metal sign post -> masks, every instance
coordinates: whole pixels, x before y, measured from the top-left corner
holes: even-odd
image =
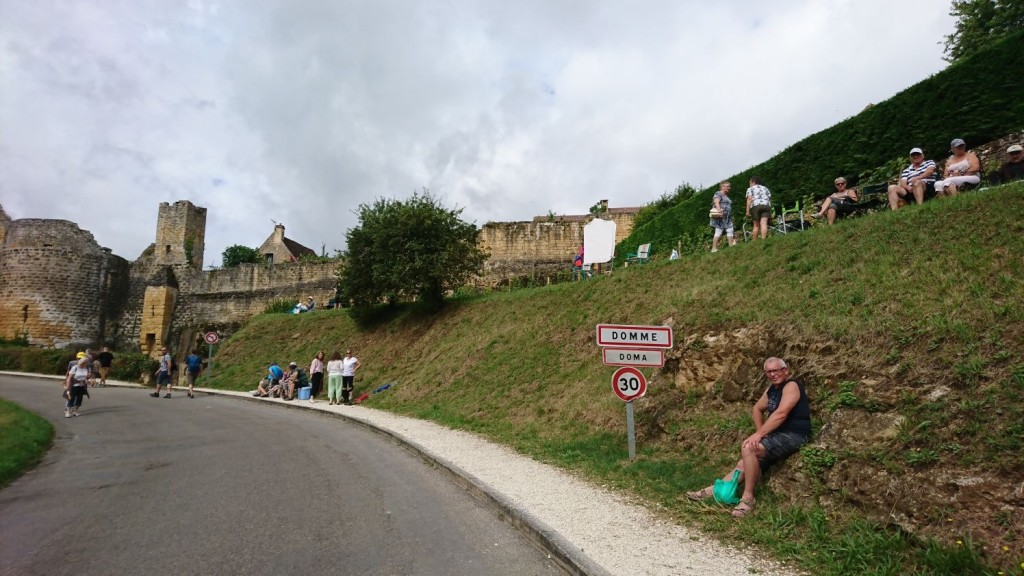
[[[219,335],[215,332],[210,331],[204,335],[204,340],[208,345],[207,379],[212,377],[213,359],[213,345],[219,341]]]
[[[628,456],[631,461],[636,459],[636,439],[634,423],[634,410],[632,401],[628,401],[626,405],[627,436],[628,450]]]

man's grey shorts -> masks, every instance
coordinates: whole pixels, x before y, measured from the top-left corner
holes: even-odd
[[[753,205],[750,210],[752,220],[757,221],[763,218],[770,218],[771,214],[771,205]]]
[[[761,440],[761,444],[765,449],[765,456],[759,459],[762,470],[777,462],[781,461],[799,450],[802,445],[806,443],[808,439],[803,435],[791,432],[778,432],[774,433],[770,433]]]

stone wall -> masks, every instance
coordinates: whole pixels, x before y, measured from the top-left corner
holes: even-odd
[[[480,231],[479,246],[490,254],[484,266],[483,275],[475,281],[478,285],[491,286],[501,285],[514,278],[529,277],[542,282],[568,270],[583,241],[583,228],[593,218],[589,216],[556,216],[546,219],[541,217],[529,222],[487,223]],[[637,209],[611,209],[601,217],[616,222],[616,244],[631,234]]]
[[[124,291],[126,262],[98,245],[91,233],[82,230],[72,222],[61,220],[22,219],[7,222],[0,255],[0,335],[8,338],[26,334],[33,345],[60,347],[92,344],[104,335],[110,314],[117,308],[116,296]]]

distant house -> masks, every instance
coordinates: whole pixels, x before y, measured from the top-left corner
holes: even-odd
[[[290,262],[295,262],[303,255],[307,254],[313,256],[317,255],[315,251],[292,240],[284,236],[285,229],[284,225],[277,224],[273,232],[258,249],[267,264]]]

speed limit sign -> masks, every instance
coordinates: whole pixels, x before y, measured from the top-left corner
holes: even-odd
[[[614,374],[612,378],[612,387],[615,394],[621,399],[626,402],[630,402],[645,395],[647,387],[646,379],[639,369],[628,366],[619,368]]]

